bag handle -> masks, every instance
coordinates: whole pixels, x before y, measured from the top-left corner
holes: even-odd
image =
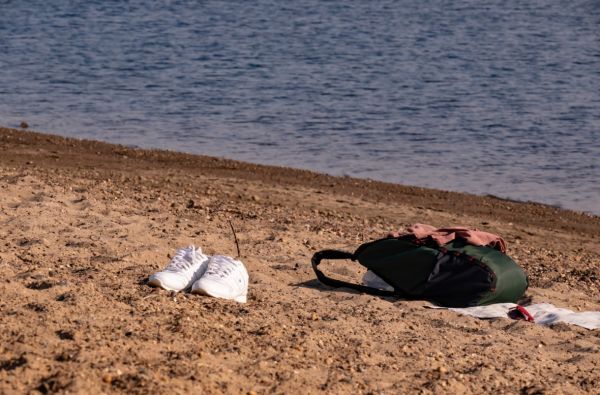
[[[380,296],[401,296],[400,292],[392,291],[388,291],[357,284],[346,282],[328,277],[320,270],[317,267],[323,259],[351,260],[356,261],[354,254],[348,252],[337,250],[323,250],[315,253],[311,259],[312,267],[319,281],[324,284],[334,287],[345,287],[357,290],[369,294]]]

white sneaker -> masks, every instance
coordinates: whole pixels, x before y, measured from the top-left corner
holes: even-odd
[[[210,258],[202,253],[201,248],[197,248],[193,246],[179,249],[166,268],[159,272],[155,273],[149,277],[148,285],[160,287],[167,290],[176,291],[180,291],[188,288],[205,273]]]
[[[202,294],[219,298],[230,299],[242,303],[246,303],[249,277],[247,271],[242,262],[227,256],[218,255],[211,257],[205,274],[192,285],[191,293]]]

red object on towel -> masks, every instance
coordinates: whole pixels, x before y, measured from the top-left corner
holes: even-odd
[[[408,235],[412,235],[417,239],[422,240],[429,239],[434,241],[440,246],[458,238],[465,240],[468,244],[480,246],[488,246],[505,253],[507,248],[506,243],[500,236],[490,233],[468,228],[462,227],[436,228],[430,225],[417,223],[408,228],[405,233],[395,232],[388,233],[388,237],[398,237]]]
[[[533,317],[523,306],[517,305],[517,306],[510,309],[508,313],[508,316],[513,319],[522,319],[528,322],[535,322]]]

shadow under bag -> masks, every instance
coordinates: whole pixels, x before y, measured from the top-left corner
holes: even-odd
[[[470,245],[461,240],[454,240],[440,247],[434,243],[426,243],[404,236],[382,239],[363,244],[353,253],[336,250],[323,250],[315,253],[312,259],[312,266],[319,281],[333,287],[346,287],[370,294],[416,300],[428,300],[443,306],[454,307],[466,307],[506,302],[516,303],[524,294],[528,286],[527,274],[509,256],[491,247]],[[395,291],[388,291],[363,285],[351,283],[327,277],[318,267],[322,259],[346,259],[357,261],[393,287]]]

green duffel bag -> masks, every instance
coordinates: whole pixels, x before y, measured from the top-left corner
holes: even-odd
[[[336,250],[325,250],[315,253],[312,259],[312,267],[321,283],[334,287],[347,287],[371,294],[417,300],[428,300],[440,305],[450,307],[466,307],[506,302],[516,303],[524,294],[528,286],[528,280],[524,270],[507,255],[490,247],[470,245],[461,240],[454,240],[440,247],[432,243],[426,245],[408,237],[382,239],[363,244],[353,253]],[[395,291],[388,291],[326,277],[318,267],[322,259],[348,259],[357,261],[393,287]]]

